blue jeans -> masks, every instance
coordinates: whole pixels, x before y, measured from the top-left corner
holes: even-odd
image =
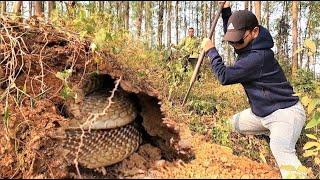
[[[240,133],[245,134],[249,134],[253,135],[264,134],[268,135],[270,138],[270,146],[272,153],[275,158],[283,178],[288,177],[289,173],[293,173],[281,168],[281,166],[286,165],[292,166],[296,168],[302,165],[301,163],[296,155],[296,151],[295,146],[306,120],[305,110],[304,109],[300,102],[290,107],[284,109],[280,109],[265,117],[258,117],[252,113],[251,109],[247,109],[233,116],[231,120],[232,129]]]

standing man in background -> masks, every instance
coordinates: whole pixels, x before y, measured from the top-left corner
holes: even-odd
[[[193,69],[195,67],[199,54],[199,39],[195,36],[194,35],[194,29],[195,28],[191,27],[189,28],[188,29],[188,36],[184,38],[175,46],[176,45],[171,44],[171,46],[178,50],[179,50],[180,54],[182,54],[182,59],[184,66],[184,68],[187,68],[188,64],[190,63]]]

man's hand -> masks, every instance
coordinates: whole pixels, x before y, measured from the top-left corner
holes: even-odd
[[[214,44],[209,38],[204,38],[201,44],[201,46],[206,53],[209,49],[210,49],[216,46]]]
[[[230,2],[228,1],[226,1],[223,7],[223,8],[227,8],[230,7]],[[218,1],[219,5],[220,5],[225,1]]]

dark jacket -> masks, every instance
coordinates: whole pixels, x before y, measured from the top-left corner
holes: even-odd
[[[207,51],[207,55],[210,57],[212,69],[215,74],[222,85],[226,85],[238,83],[242,84],[248,97],[252,112],[259,117],[264,117],[279,109],[286,108],[296,104],[299,100],[298,96],[294,96],[293,88],[287,80],[282,69],[275,58],[272,50],[271,49],[274,44],[271,36],[268,30],[261,26],[260,27],[260,31],[258,37],[251,42],[248,46],[240,50],[236,50],[238,57],[234,65],[232,66],[226,67],[216,48],[212,48]],[[231,15],[231,8],[225,8],[222,12],[222,16],[224,23],[224,31],[225,33],[228,20]]]

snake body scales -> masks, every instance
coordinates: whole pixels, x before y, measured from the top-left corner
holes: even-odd
[[[111,165],[121,161],[137,150],[142,141],[141,134],[136,127],[134,121],[137,115],[137,110],[132,101],[123,93],[117,91],[112,99],[113,103],[109,104],[108,96],[110,98],[111,93],[105,91],[103,92],[95,92],[87,96],[85,96],[83,102],[79,104],[71,104],[69,110],[73,116],[70,127],[66,131],[63,143],[64,155],[68,161],[72,162],[76,159],[79,164],[88,168],[98,168]],[[92,118],[94,113],[96,118]]]

